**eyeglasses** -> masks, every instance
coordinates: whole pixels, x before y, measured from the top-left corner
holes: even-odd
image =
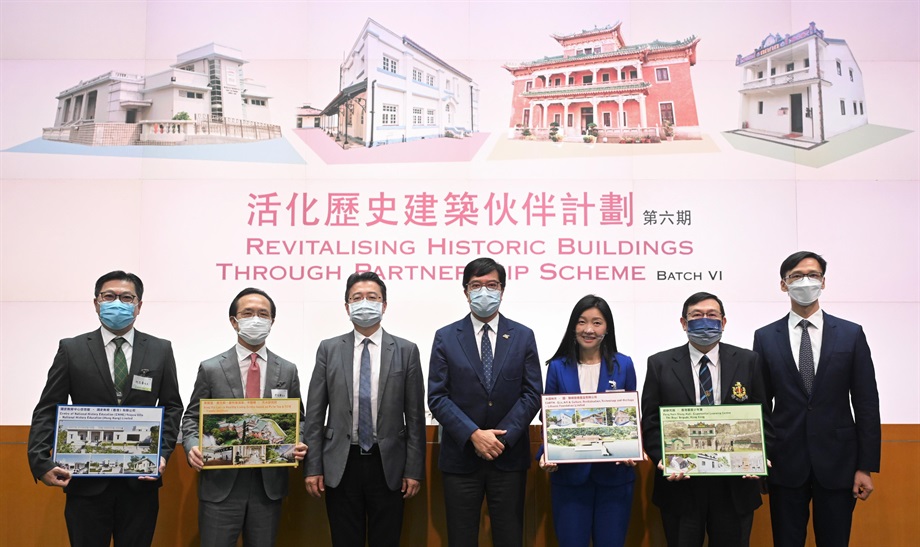
[[[271,316],[270,312],[266,310],[262,310],[256,311],[247,309],[238,312],[237,317],[240,319],[246,319],[254,317],[258,317],[262,319],[270,320]]]
[[[704,318],[708,319],[717,320],[722,320],[722,314],[715,312],[709,312],[705,314],[698,311],[688,314],[687,319],[690,320],[695,320]]]
[[[97,300],[101,302],[113,302],[119,299],[122,303],[129,304],[134,303],[138,297],[130,293],[125,293],[117,294],[113,292],[103,292],[98,295]]]
[[[486,283],[476,282],[471,282],[467,284],[467,289],[472,292],[477,291],[484,287],[489,290],[494,291],[501,290],[502,286],[501,282],[494,281],[490,281]]]
[[[349,303],[357,303],[363,300],[367,300],[371,302],[381,302],[383,298],[375,293],[362,294],[357,293],[350,296],[348,300]]]
[[[790,274],[783,279],[787,283],[791,283],[799,281],[806,277],[811,280],[816,281],[822,281],[824,277],[822,273],[813,272],[805,274],[799,273],[794,273]]]

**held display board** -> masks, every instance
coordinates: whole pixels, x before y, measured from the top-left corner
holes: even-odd
[[[204,399],[200,400],[199,447],[204,462],[202,470],[257,467],[296,467],[298,463],[294,456],[294,449],[300,434],[300,399]]]
[[[388,284],[384,329],[418,344],[424,364],[436,329],[470,313],[461,285],[463,267],[478,256],[491,256],[509,272],[500,312],[533,329],[543,361],[552,353],[575,301],[589,293],[606,298],[614,313],[618,349],[636,360],[637,386],[643,384],[647,356],[688,342],[678,323],[683,300],[700,290],[718,295],[727,308],[726,342],[750,349],[754,331],[789,312],[789,297],[780,287],[778,264],[796,250],[816,251],[829,261],[821,309],[863,325],[875,360],[883,423],[917,423],[920,399],[896,395],[920,380],[920,161],[920,43],[915,38],[920,2],[886,1],[861,10],[851,3],[774,0],[687,2],[504,1],[374,2],[299,1],[295,2],[73,2],[3,2],[0,33],[0,340],[18,341],[0,346],[0,415],[2,425],[28,424],[59,341],[100,327],[92,302],[94,280],[113,269],[137,273],[146,285],[136,329],[171,341],[178,360],[198,363],[236,340],[225,314],[232,297],[247,286],[265,290],[278,305],[268,347],[298,365],[301,380],[310,377],[319,342],[352,329],[341,300],[349,273],[375,270]],[[195,366],[179,366],[178,383],[186,394],[195,383]],[[18,347],[35,348],[37,366],[21,368]]]
[[[642,444],[640,422],[639,394],[633,391],[547,395],[542,396],[543,437],[547,462],[556,464],[573,463],[636,461],[645,459]]]
[[[160,438],[164,409],[160,407],[57,405],[56,434],[52,458],[58,466],[71,472],[73,478],[94,477],[122,477],[159,476],[160,453],[161,449]]]
[[[661,429],[664,467],[663,475],[668,476],[675,473],[694,476],[699,475],[756,475],[767,476],[767,470],[761,405],[740,405],[731,404],[677,407],[661,407]]]

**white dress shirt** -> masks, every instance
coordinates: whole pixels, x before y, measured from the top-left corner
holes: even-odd
[[[245,398],[249,369],[251,365],[251,357],[252,351],[237,343],[236,348],[242,383],[243,393]],[[259,392],[260,396],[264,395],[266,381],[267,353],[267,349],[264,344],[256,353],[258,357],[257,361],[259,365],[260,379],[260,387]]]
[[[479,320],[478,320],[474,314],[470,314],[474,330],[474,336],[480,357],[482,353],[481,343],[483,326],[486,324]],[[494,318],[489,322],[490,330],[488,334],[492,346],[493,354],[493,358],[496,349],[497,333],[500,315],[496,314]]]
[[[817,374],[822,343],[823,329],[823,311],[819,309],[806,319],[810,322],[809,333],[813,355],[814,369],[815,374]],[[788,323],[791,349],[796,366],[799,367],[799,354],[802,335],[802,331],[799,324],[803,318],[793,311],[790,311]]]
[[[135,333],[135,329],[131,328],[128,332],[123,335],[116,335],[104,327],[100,327],[102,340],[103,342],[110,373],[114,382],[115,377],[114,370],[114,357],[117,346],[114,342],[115,338],[121,337],[125,339],[126,343],[122,344],[122,350],[125,356],[128,371],[130,371],[132,362]]]
[[[710,361],[708,365],[711,376],[713,388],[713,398],[714,404],[721,405],[720,371],[719,354],[719,344],[717,343],[706,355]],[[696,397],[696,404],[700,405],[700,381],[699,377],[700,365],[700,361],[704,354],[695,348],[692,344],[688,344],[689,348]]]
[[[357,444],[358,438],[359,404],[361,357],[364,349],[363,342],[366,337],[370,339],[368,347],[371,369],[371,401],[372,421],[374,437],[376,442],[376,428],[378,409],[378,396],[381,354],[381,349],[383,329],[379,327],[369,338],[354,330],[354,337],[355,343],[353,357],[353,430],[352,440]]]

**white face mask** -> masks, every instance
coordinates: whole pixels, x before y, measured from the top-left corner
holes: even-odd
[[[252,345],[259,345],[266,339],[269,334],[272,324],[271,320],[255,316],[247,318],[237,319],[238,331],[239,335],[243,340]]]
[[[822,281],[815,280],[805,277],[786,286],[791,299],[801,306],[807,306],[818,300],[822,291]]]
[[[348,304],[349,308],[349,313],[351,321],[357,326],[366,328],[374,325],[380,322],[382,318],[383,308],[383,303],[379,301],[375,302],[364,299],[360,301]]]

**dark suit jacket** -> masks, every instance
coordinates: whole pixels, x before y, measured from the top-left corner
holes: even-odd
[[[382,335],[377,404],[376,436],[387,484],[393,491],[401,489],[403,477],[424,481],[426,446],[424,408],[424,388],[418,347],[414,343],[391,335],[384,331]],[[354,359],[355,337],[353,332],[322,341],[317,351],[316,362],[309,388],[305,424],[305,441],[309,448],[306,475],[324,475],[325,486],[338,487],[344,473],[352,440],[353,420]]]
[[[468,314],[462,319],[438,330],[435,335],[430,360],[428,383],[429,409],[443,428],[440,447],[439,468],[450,473],[472,473],[484,462],[476,454],[470,437],[476,429],[499,429],[507,431],[505,451],[494,462],[496,468],[506,471],[526,470],[530,466],[529,425],[539,408],[542,389],[542,377],[533,330],[500,315],[494,351],[492,390],[486,389],[480,355],[474,335],[471,318]]]
[[[880,467],[881,434],[878,391],[870,352],[862,326],[825,314],[820,355],[811,397],[807,395],[792,354],[787,316],[756,331],[752,348],[763,358],[767,400],[772,401],[775,442],[768,446],[771,458],[770,482],[789,487],[804,485],[812,469],[819,483],[826,489],[852,488],[855,470],[878,471]]]
[[[549,475],[552,484],[575,485],[585,484],[590,478],[594,483],[613,486],[629,483],[635,481],[635,470],[629,466],[612,463],[574,463],[559,465],[556,472]],[[609,374],[606,361],[601,364],[597,392],[605,392],[612,389],[611,380],[616,383],[616,388],[635,392],[637,384],[634,366],[630,357],[617,352],[615,356],[615,370]],[[577,364],[566,364],[564,357],[550,361],[544,394],[582,393],[578,375]],[[543,448],[539,451],[542,455]]]
[[[235,344],[230,350],[201,363],[192,395],[182,421],[183,445],[187,452],[199,444],[199,408],[201,399],[217,399],[244,398],[238,357]],[[272,389],[288,389],[287,397],[300,399],[301,395],[296,365],[267,350],[266,380],[263,398],[272,397]],[[204,470],[199,473],[199,499],[211,502],[221,502],[229,495],[239,471],[229,470]],[[288,494],[288,470],[284,468],[262,468],[261,472],[265,492],[269,499],[278,500]],[[303,418],[301,404],[301,423]]]
[[[69,398],[73,405],[92,405],[119,406],[100,331],[98,329],[76,337],[61,340],[43,391],[33,414],[28,444],[28,456],[32,474],[37,480],[56,465],[51,459],[51,451],[54,445],[56,410],[57,404],[67,404]],[[122,403],[126,406],[164,406],[164,420],[160,438],[161,454],[167,461],[175,446],[183,405],[178,387],[175,360],[170,342],[135,330],[129,381],[142,370],[152,379],[151,391],[129,389]],[[66,493],[80,495],[94,495],[102,492],[112,480],[126,480],[133,489],[158,488],[162,481],[141,481],[130,478],[123,479],[85,478],[75,477],[65,489]]]
[[[659,407],[664,406],[690,406],[698,404],[688,344],[649,356],[647,373],[641,402],[643,440],[644,448],[655,466],[662,460],[661,433]],[[719,349],[721,404],[759,404],[763,405],[765,437],[769,439],[772,434],[768,405],[764,405],[765,395],[760,358],[755,352],[720,342]],[[653,502],[663,510],[681,512],[693,505],[691,482],[712,480],[705,477],[697,477],[684,481],[669,482],[656,468],[653,496]],[[737,477],[726,477],[730,482],[733,504],[739,513],[751,512],[762,504],[759,481]],[[748,400],[736,401],[732,396],[732,387],[737,381],[745,388]]]

